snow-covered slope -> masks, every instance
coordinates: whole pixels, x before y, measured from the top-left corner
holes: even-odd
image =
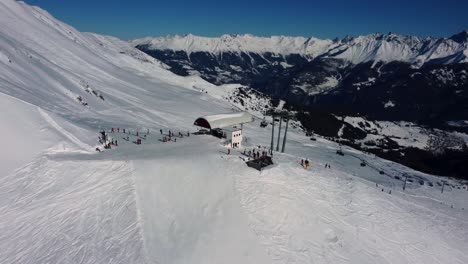
[[[0,203],[0,263],[158,263],[162,255],[152,258],[155,252],[168,251],[172,246],[176,253],[178,247],[170,242],[163,244],[155,243],[166,238],[163,233],[153,233],[144,226],[142,218],[164,213],[138,197],[151,197],[154,191],[136,193],[140,180],[134,174],[134,154],[139,153],[131,141],[136,139],[133,134],[127,143],[123,135],[115,136],[122,148],[120,152],[97,153],[94,149],[102,146],[97,140],[98,130],[120,126],[132,131],[155,131],[160,128],[192,129],[193,120],[197,117],[215,112],[228,112],[231,107],[205,93],[201,93],[196,89],[213,90],[214,86],[196,77],[182,78],[166,70],[164,65],[132,47],[127,43],[111,37],[82,33],[55,19],[41,9],[11,0],[1,0],[0,5],[0,48],[1,52],[0,73],[0,121],[2,128],[0,143],[4,147],[1,152]],[[227,250],[234,244],[233,258],[225,263],[262,263],[262,250],[255,250],[257,244],[252,235],[240,235],[237,241],[216,241],[219,248]],[[210,259],[216,254],[210,249],[196,247],[204,244],[203,233],[196,231],[219,219],[221,224],[224,216],[207,211],[207,215],[198,217],[199,223],[191,223],[195,241],[180,235],[174,243],[192,245],[184,253]],[[232,223],[223,227],[237,234],[251,233],[244,217],[232,203],[216,203],[227,196],[221,194],[210,197],[214,211],[221,207],[226,214],[232,214]],[[208,263],[192,256],[194,263]],[[159,137],[155,133],[153,146],[157,146]],[[152,240],[144,240],[150,232]],[[154,175],[150,170],[142,175]],[[169,262],[176,263],[175,257]]]
[[[288,135],[287,154],[274,153],[275,167],[260,173],[247,167],[236,149],[228,156],[222,140],[208,136],[177,137],[177,142],[161,142],[161,133],[195,131],[192,122],[201,115],[230,112],[233,106],[222,99],[237,91],[232,87],[216,87],[195,76],[184,78],[167,71],[166,66],[133,48],[127,43],[111,37],[82,33],[56,20],[44,11],[13,0],[1,0],[0,5],[0,86],[1,161],[0,180],[0,263],[306,263],[467,263],[467,257],[463,250],[468,246],[466,185],[450,180],[443,195],[436,187],[409,183],[405,192],[401,191],[401,180],[387,176],[408,173],[427,182],[440,182],[440,178],[419,173],[399,165],[347,148],[343,157],[335,154],[337,144],[321,139],[313,143],[293,128]],[[257,122],[244,126],[247,142],[243,143],[248,150],[269,144],[270,130],[261,128]],[[121,128],[110,135],[120,145],[97,153],[99,129]],[[359,157],[389,173],[381,177],[372,167],[359,167]],[[296,161],[306,157],[312,160],[312,171],[305,171]],[[136,139],[142,139],[143,145],[133,144]],[[331,164],[333,169],[323,169],[325,163]]]
[[[391,33],[387,34],[374,34],[359,36],[354,38],[348,37],[342,40],[325,40],[313,38],[279,36],[265,37],[259,37],[251,35],[226,35],[216,38],[212,38],[196,36],[190,34],[183,36],[178,35],[162,37],[137,39],[130,42],[135,46],[146,46],[154,50],[163,50],[184,51],[189,55],[195,52],[206,52],[216,55],[223,53],[254,53],[258,54],[271,53],[281,56],[296,54],[312,59],[317,57],[342,59],[357,64],[370,61],[382,62],[399,61],[412,63],[416,66],[420,66],[428,62],[435,61],[442,63],[459,63],[468,62],[468,34],[466,30],[450,38],[422,38],[411,36],[402,36]]]

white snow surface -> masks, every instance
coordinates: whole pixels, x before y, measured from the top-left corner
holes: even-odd
[[[393,101],[389,100],[388,101],[384,103],[384,108],[390,108],[395,107],[395,103]]]
[[[203,37],[190,34],[159,37],[149,37],[130,41],[133,46],[146,45],[155,50],[165,50],[184,51],[188,54],[195,52],[208,52],[216,55],[223,52],[238,53],[255,53],[259,54],[270,53],[280,56],[286,56],[292,54],[298,54],[312,60],[317,57],[342,59],[355,64],[371,61],[378,62],[384,62],[399,61],[411,63],[415,67],[419,67],[435,59],[440,63],[463,63],[468,61],[468,39],[458,42],[450,38],[424,38],[412,36],[404,36],[391,33],[385,34],[377,33],[352,38],[348,37],[342,40],[319,39],[314,37],[307,38],[303,37],[274,36],[270,37],[260,37],[248,34],[242,35],[223,35],[219,37]],[[464,30],[465,39],[468,34]]]
[[[41,9],[11,0],[0,0],[0,51],[11,59],[11,63],[0,62],[0,116],[2,139],[0,182],[0,263],[293,263],[467,263],[468,231],[468,191],[451,187],[461,184],[451,179],[443,194],[435,187],[409,182],[406,191],[401,190],[402,181],[377,173],[371,166],[359,167],[359,157],[393,175],[409,174],[436,183],[442,180],[349,148],[344,148],[345,156],[335,155],[338,145],[320,138],[312,142],[298,130],[290,128],[285,154],[274,153],[275,166],[260,172],[247,167],[239,157],[242,150],[232,150],[228,156],[222,140],[209,136],[178,137],[176,142],[161,143],[159,130],[178,132],[194,131],[193,122],[199,116],[228,112],[232,107],[222,97],[233,87],[216,87],[195,76],[184,78],[170,73],[164,65],[115,38],[79,32],[54,18]],[[247,149],[269,145],[271,130],[261,128],[257,122],[244,126]],[[100,153],[96,153],[98,130],[124,127],[132,134],[114,133],[109,135],[120,145]],[[311,160],[312,171],[305,171],[298,162],[302,157]],[[78,95],[89,103],[85,106],[76,100]],[[142,146],[131,143],[138,138],[143,140]],[[90,89],[101,94],[104,100],[92,93]],[[325,162],[332,165],[331,169],[324,169]]]

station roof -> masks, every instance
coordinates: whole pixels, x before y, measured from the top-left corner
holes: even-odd
[[[194,125],[210,129],[222,128],[241,124],[245,123],[249,123],[253,121],[253,118],[251,114],[247,112],[237,112],[235,113],[219,114],[200,117],[195,120]]]

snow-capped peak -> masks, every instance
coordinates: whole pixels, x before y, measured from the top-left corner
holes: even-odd
[[[461,32],[450,37],[450,39],[458,43],[465,43],[465,45],[468,41],[468,30],[465,30]]]
[[[137,39],[132,41],[133,46],[148,45],[150,49],[184,51],[188,53],[199,52],[205,52],[216,54],[227,52],[236,53],[271,53],[284,56],[295,54],[312,59],[317,57],[342,59],[355,64],[371,61],[380,61],[384,62],[399,61],[411,63],[418,67],[430,62],[445,63],[458,63],[467,61],[468,34],[466,30],[449,38],[427,38],[399,35],[391,32],[387,34],[377,33],[354,37],[348,36],[341,40],[337,38],[334,40],[313,38],[280,36],[262,37],[247,34],[241,35],[231,34],[213,38],[196,36],[190,34],[185,36],[172,36]]]
[[[134,46],[145,45],[149,45],[152,49],[184,51],[188,53],[199,52],[207,52],[215,54],[226,52],[239,53],[243,52],[260,53],[271,53],[283,55],[294,54],[300,54],[305,56],[314,57],[325,52],[334,42],[330,40],[323,40],[315,38],[277,36],[265,37],[260,37],[249,34],[239,35],[227,34],[215,38],[187,35],[183,37],[179,36],[170,36],[154,38],[144,38],[131,41]]]

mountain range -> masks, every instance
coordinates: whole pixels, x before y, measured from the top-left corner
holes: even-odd
[[[258,37],[250,34],[240,35],[223,35],[217,38],[200,37],[190,34],[182,36],[178,35],[162,37],[137,39],[130,42],[135,46],[144,46],[149,49],[158,50],[182,51],[189,55],[199,52],[207,52],[214,56],[218,56],[225,53],[264,54],[271,54],[285,58],[291,55],[298,55],[308,60],[312,60],[316,58],[332,58],[341,59],[356,64],[371,61],[377,62],[381,61],[385,62],[398,61],[410,63],[416,67],[432,63],[461,63],[468,62],[468,31],[466,30],[448,38],[424,38],[413,36],[403,36],[392,33],[384,34],[378,33],[354,37],[337,38],[333,40],[313,38],[280,36],[264,37]]]
[[[392,34],[375,34],[331,40],[325,40],[314,38],[277,36],[267,38],[250,35],[224,35],[218,38],[209,38],[190,35],[139,39],[131,41],[132,45],[168,65],[171,71],[182,76],[197,75],[214,84],[236,83],[248,86],[273,97],[284,100],[290,105],[299,108],[319,108],[337,114],[357,114],[380,120],[405,120],[439,126],[468,119],[468,110],[466,105],[468,78],[468,31],[465,30],[448,38],[425,38]]]

